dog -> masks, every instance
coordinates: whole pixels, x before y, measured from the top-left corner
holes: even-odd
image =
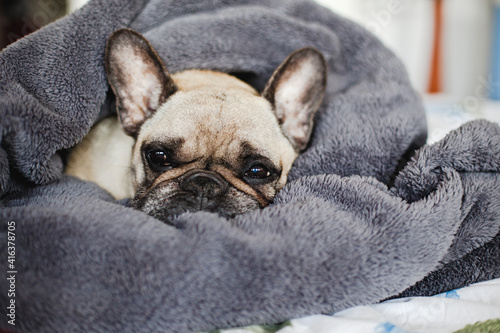
[[[131,206],[168,223],[184,212],[207,211],[228,217],[268,206],[276,194],[285,184],[293,162],[308,144],[313,126],[313,118],[322,102],[326,87],[327,75],[326,61],[320,52],[313,48],[303,48],[292,53],[276,68],[261,94],[249,85],[229,74],[208,70],[188,70],[171,74],[146,38],[131,29],[121,29],[114,32],[107,41],[105,56],[105,67],[108,81],[115,96],[118,117],[107,118],[97,124],[80,144],[72,150],[67,163],[66,173],[84,180],[93,181],[112,194],[116,199],[131,198]]]

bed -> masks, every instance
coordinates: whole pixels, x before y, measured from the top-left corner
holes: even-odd
[[[292,322],[284,331],[312,328],[320,322],[350,322],[352,318],[370,318],[374,329],[394,331],[407,328],[397,320],[405,316],[394,314],[402,297],[427,297],[500,277],[500,126],[484,119],[467,122],[431,144],[426,144],[428,131],[423,101],[411,86],[401,61],[367,30],[309,0],[216,1],[146,0],[136,1],[92,0],[82,9],[14,43],[0,53],[0,258],[0,270],[13,279],[0,279],[1,291],[15,286],[15,294],[0,292],[0,329],[27,332],[191,332]],[[289,182],[268,207],[229,219],[205,212],[183,214],[170,226],[118,202],[94,184],[63,175],[65,154],[102,118],[114,114],[113,99],[104,72],[104,47],[109,34],[125,26],[144,34],[173,73],[188,68],[215,69],[240,76],[260,91],[276,66],[292,51],[308,45],[322,51],[329,65],[328,87],[308,149],[297,159],[289,175]]]

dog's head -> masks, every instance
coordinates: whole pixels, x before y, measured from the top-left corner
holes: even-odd
[[[132,161],[136,194],[132,202],[134,207],[167,222],[180,213],[203,210],[230,216],[270,205],[277,191],[285,185],[288,173],[298,153],[306,147],[311,133],[313,116],[321,104],[325,89],[327,72],[325,60],[319,52],[311,48],[301,49],[291,54],[274,72],[262,94],[258,94],[254,89],[232,76],[218,72],[190,70],[171,75],[146,39],[132,30],[122,29],[114,33],[108,41],[106,52],[106,67],[109,83],[117,98],[118,115],[126,133],[136,138]]]

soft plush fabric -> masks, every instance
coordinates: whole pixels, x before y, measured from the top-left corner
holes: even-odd
[[[5,292],[0,292],[0,327],[28,332],[183,332],[277,322],[306,315],[332,312],[356,305],[376,302],[399,294],[414,284],[409,294],[429,294],[500,275],[498,246],[490,246],[500,230],[500,127],[484,121],[470,122],[438,143],[421,148],[411,160],[410,154],[425,143],[426,127],[423,108],[400,61],[365,29],[307,0],[166,1],[95,0],[77,12],[11,45],[0,54],[0,220],[1,226],[0,271],[6,272],[8,221],[15,221],[16,327],[7,324],[6,307],[12,298]],[[104,46],[109,35],[120,27],[130,27],[146,35],[172,72],[193,68],[214,69],[236,74],[260,90],[275,68],[291,51],[309,45],[323,51],[329,66],[327,95],[319,113],[310,146],[297,160],[291,172],[289,184],[279,193],[272,206],[227,220],[210,213],[184,213],[172,227],[117,202],[97,186],[62,175],[64,152],[82,139],[96,121],[115,112],[103,68]],[[7,278],[1,278],[1,291],[9,289]]]

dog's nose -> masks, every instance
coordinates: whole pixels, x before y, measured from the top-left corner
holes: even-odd
[[[223,195],[227,192],[228,188],[228,183],[218,174],[214,172],[206,171],[197,171],[188,174],[183,177],[179,184],[180,188],[185,191],[190,192],[198,196],[202,196],[208,198],[215,198]]]

